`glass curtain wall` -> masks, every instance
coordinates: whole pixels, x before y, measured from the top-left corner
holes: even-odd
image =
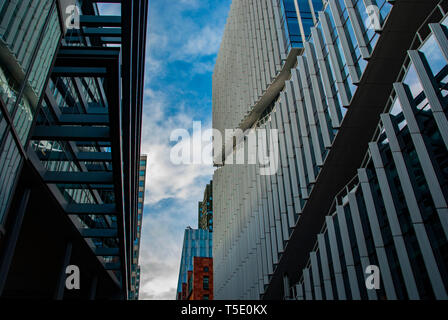
[[[2,183],[0,187],[0,224],[4,222],[5,215],[18,171],[23,157],[18,150],[22,148],[25,150],[32,122],[35,116],[35,112],[41,99],[43,91],[61,36],[61,32],[55,0],[34,0],[12,1],[0,0],[0,98],[1,102],[0,115],[0,179]]]

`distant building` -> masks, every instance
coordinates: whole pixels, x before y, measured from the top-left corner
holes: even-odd
[[[185,231],[182,255],[179,273],[178,286],[176,298],[178,300],[187,300],[190,295],[188,294],[189,288],[194,289],[193,283],[195,280],[200,281],[206,273],[203,268],[206,267],[212,270],[212,266],[210,263],[206,264],[201,260],[197,260],[197,258],[212,258],[212,233],[206,230],[200,229],[193,229],[189,226]],[[200,272],[198,268],[203,266]],[[189,287],[188,283],[190,279],[191,283]],[[201,272],[205,274],[200,276]],[[208,298],[211,298],[210,292]],[[208,271],[211,276],[212,272]],[[208,277],[209,281],[212,279]]]
[[[197,257],[193,257],[193,270],[188,272],[188,278],[186,287],[186,293],[182,292],[182,296],[186,298],[183,300],[213,300],[213,258]]]
[[[131,288],[129,294],[129,298],[133,300],[138,300],[139,294],[140,274],[139,257],[141,236],[142,222],[144,205],[145,191],[146,179],[147,159],[147,155],[142,155],[140,158],[139,170],[139,174],[138,197],[138,202],[137,231],[136,237],[134,241],[132,263],[131,284]]]
[[[199,202],[198,209],[198,225],[199,229],[207,230],[211,232],[213,231],[213,191],[212,180],[206,187],[204,194],[204,198],[202,202]]]

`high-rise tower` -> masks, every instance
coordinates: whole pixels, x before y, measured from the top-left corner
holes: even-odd
[[[200,229],[207,230],[213,233],[213,182],[211,181],[206,187],[204,193],[204,197],[203,201],[199,202],[198,207],[198,228]]]
[[[140,282],[140,275],[141,267],[140,269],[139,259],[141,242],[141,238],[144,209],[145,196],[146,182],[146,177],[147,171],[148,159],[147,155],[141,155],[139,165],[138,191],[137,220],[136,235],[133,246],[132,264],[131,273],[131,289],[129,295],[129,299],[138,300],[139,296]]]
[[[312,24],[304,23],[301,1],[243,1],[233,0],[213,78],[213,127],[224,133],[226,129],[256,129],[256,150],[273,151],[274,173],[261,175],[262,163],[250,164],[246,154],[245,164],[230,163],[228,153],[250,144],[250,135],[237,141],[226,140],[226,149],[215,143],[217,169],[213,178],[213,196],[214,230],[213,243],[215,299],[288,299],[293,298],[322,299],[447,298],[447,200],[445,163],[448,139],[445,82],[448,59],[446,20],[448,1],[327,0],[311,14]],[[306,39],[300,46],[286,45],[285,36],[294,44],[294,26],[285,31],[285,17],[293,10],[300,21],[296,26]],[[381,289],[369,289],[365,283],[369,266],[378,266],[381,272]]]

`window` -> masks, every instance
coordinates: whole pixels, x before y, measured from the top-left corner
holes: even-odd
[[[209,278],[208,276],[204,276],[203,281],[203,289],[207,289],[208,291],[209,287]]]
[[[203,271],[205,272],[209,272],[209,268],[208,267],[204,267]]]
[[[203,295],[203,300],[209,300],[209,295]]]
[[[144,170],[140,170],[139,175],[141,176],[145,176],[145,171]]]
[[[140,165],[141,167],[145,167],[146,165],[146,161],[142,160],[144,161],[140,161]]]
[[[143,196],[143,192],[139,192],[138,195],[139,198],[142,198]]]
[[[144,181],[139,181],[139,185],[140,187],[144,187]]]

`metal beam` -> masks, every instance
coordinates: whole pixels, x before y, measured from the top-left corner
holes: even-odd
[[[101,41],[104,43],[111,44],[121,44],[122,42],[121,37],[101,37]]]
[[[104,266],[105,269],[108,270],[120,270],[121,266],[121,264],[119,263],[105,263]]]
[[[84,238],[114,238],[118,237],[118,233],[116,229],[96,229],[87,228],[83,229],[79,229],[81,234]]]
[[[121,27],[121,16],[99,16],[81,15],[80,18],[80,22],[81,26],[96,27]]]
[[[105,115],[109,113],[109,112],[108,108],[104,107],[100,107],[88,106],[87,111],[88,114],[103,114]]]
[[[109,125],[109,116],[105,114],[99,114],[101,115],[95,114],[62,114],[59,119],[59,123],[65,125],[89,125],[93,126],[98,125],[105,125],[105,126]]]
[[[121,28],[84,28],[82,31],[85,36],[91,36],[110,37],[121,37],[122,31],[121,33]]]
[[[110,129],[107,127],[93,127],[87,126],[83,127],[77,126],[37,126],[34,131],[33,140],[48,140],[53,141],[57,140],[68,141],[108,141],[110,138]]]
[[[112,172],[61,172],[47,171],[43,176],[43,178],[46,183],[61,184],[113,184],[113,176]]]
[[[90,57],[102,57],[100,58],[119,56],[120,54],[120,49],[112,47],[72,47],[62,46],[58,54],[58,60],[61,58],[73,57],[74,58],[80,58],[84,60]]]
[[[84,165],[86,170],[82,170],[85,171],[89,172],[104,171],[113,171],[112,164],[106,164],[99,162],[95,162],[97,163],[91,163],[81,164]]]
[[[114,189],[114,185],[108,184],[110,185],[105,184],[107,185],[101,184],[93,184],[89,186],[92,188],[90,189],[99,190],[108,190],[112,191]]]
[[[96,256],[119,256],[119,248],[115,248],[99,247],[95,247],[97,248],[93,248],[93,252],[94,252]]]
[[[111,148],[111,142],[105,141],[98,141],[96,144],[97,147]],[[76,146],[79,147],[90,147],[92,146],[91,142],[87,141],[76,141]]]
[[[116,214],[116,208],[115,204],[70,204],[66,206],[66,210],[67,214],[80,215],[86,215],[90,214],[99,215],[112,215]]]
[[[52,76],[59,77],[103,77],[107,75],[107,69],[102,67],[69,67],[63,66],[65,67],[58,66],[60,67],[54,67],[52,72]]]
[[[44,153],[42,152],[38,152],[37,155],[41,161],[70,161],[93,162],[112,162],[112,156],[110,152],[81,152],[73,150],[74,157],[70,157],[69,152],[48,152]],[[77,149],[77,144],[73,149]]]
[[[79,161],[86,161],[90,162],[103,161],[109,162],[112,161],[112,157],[111,153],[107,152],[78,152],[76,156]]]

